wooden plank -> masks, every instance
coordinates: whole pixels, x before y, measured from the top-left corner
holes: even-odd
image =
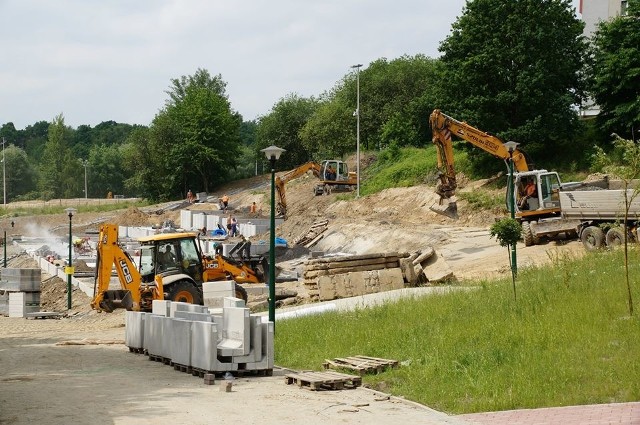
[[[383,257],[386,258],[391,257],[395,257],[404,256],[396,252],[392,252],[388,253],[375,253],[358,255],[344,256],[345,261],[358,260],[365,260],[373,258]],[[337,257],[333,257],[329,258],[322,258],[310,259],[305,262],[305,265],[330,262],[335,261]]]
[[[343,374],[330,371],[332,372],[305,372],[285,375],[285,382],[288,384],[296,384],[302,388],[307,388],[311,390],[329,389],[338,390],[345,388],[354,388],[361,385],[362,382],[361,377],[352,375]]]
[[[308,242],[303,244],[303,245],[305,248],[309,248],[314,245],[322,239],[324,238],[324,234],[319,234],[319,235],[315,237],[315,238]]]
[[[397,262],[389,262],[389,263],[369,265],[369,266],[350,267],[340,268],[334,268],[326,270],[319,270],[305,271],[303,275],[304,279],[311,279],[320,276],[343,274],[351,272],[381,270],[389,268],[398,268],[399,266]]]

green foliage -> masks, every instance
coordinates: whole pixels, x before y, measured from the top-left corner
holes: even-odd
[[[345,155],[356,150],[356,137],[353,131],[353,118],[350,109],[338,102],[332,101],[323,101],[308,119],[301,129],[299,135],[304,147],[311,157],[319,161],[330,158],[341,158]]]
[[[521,236],[522,228],[520,224],[516,219],[508,218],[503,218],[493,223],[490,228],[490,236],[496,238],[501,246],[510,246],[516,244]]]
[[[637,131],[640,125],[640,0],[628,0],[627,5],[627,11],[626,16],[618,16],[600,23],[593,39],[592,63],[589,72],[591,79],[590,90],[601,111],[597,118],[599,125],[609,133],[615,132],[625,137],[634,139],[633,130]]]
[[[71,197],[78,195],[76,184],[79,176],[72,166],[69,162],[73,160],[72,153],[69,146],[69,142],[71,131],[65,124],[63,115],[61,114],[54,118],[53,122],[49,127],[47,140],[43,154],[40,171],[39,188],[45,199]]]
[[[640,319],[626,315],[619,281],[621,252],[599,252],[576,261],[558,257],[549,267],[520,270],[519,278],[522,283],[518,303],[514,305],[509,280],[479,282],[476,286],[451,290],[446,294],[421,297],[345,313],[332,312],[277,322],[275,356],[278,364],[290,368],[319,370],[324,359],[359,354],[400,360],[403,365],[380,374],[364,376],[364,383],[446,412],[457,414],[527,408],[634,401],[640,399],[640,387],[637,382],[640,371],[637,354],[640,349]],[[631,273],[634,282],[640,281],[640,267],[634,266]]]
[[[582,102],[584,83],[582,79],[583,53],[587,47],[582,35],[584,24],[575,15],[569,0],[546,0],[541,4],[540,0],[476,0],[467,4],[462,14],[452,26],[452,33],[440,44],[444,73],[443,82],[444,92],[438,106],[447,113],[506,140],[512,140],[522,143],[522,147],[539,162],[552,158],[575,144],[574,135],[577,128],[577,116],[574,107]]]
[[[4,155],[6,163],[4,169],[7,194],[6,198],[8,202],[16,199],[19,195],[31,192],[35,190],[37,181],[37,171],[30,162],[28,156],[24,150],[13,145],[7,145],[4,149]],[[4,190],[3,186],[0,190]]]
[[[488,210],[505,209],[505,203],[504,194],[497,195],[482,189],[474,189],[476,190],[465,192],[458,191],[456,194],[458,198],[468,202],[468,207],[472,210]]]
[[[376,162],[368,167],[361,181],[361,194],[365,195],[375,193],[388,188],[397,187],[408,187],[420,184],[435,184],[437,177],[437,155],[434,145],[423,149],[410,147],[400,148],[393,143],[391,146],[380,153]],[[455,159],[464,170],[465,156],[464,152],[455,152]]]
[[[601,172],[608,173],[623,179],[634,179],[640,177],[640,146],[635,143],[631,140],[626,140],[619,137],[616,137],[613,143],[613,149],[606,153],[603,148],[596,146],[592,155],[592,170],[595,172]]]
[[[276,164],[277,169],[291,169],[311,160],[311,155],[301,138],[301,131],[309,119],[318,107],[318,101],[313,98],[304,98],[294,94],[290,94],[278,101],[269,114],[264,116],[259,119],[257,128],[255,149],[257,157],[264,158],[264,154],[258,151],[271,145],[277,146],[286,150]]]

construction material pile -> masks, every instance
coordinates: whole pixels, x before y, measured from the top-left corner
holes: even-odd
[[[41,270],[38,268],[5,268],[0,271],[0,314],[7,315],[10,317],[26,317],[30,313],[38,312],[40,309],[40,298]]]

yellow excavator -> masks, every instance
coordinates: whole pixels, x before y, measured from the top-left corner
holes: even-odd
[[[275,181],[275,185],[278,197],[276,206],[278,215],[286,219],[287,207],[285,188],[286,183],[304,174],[309,171],[313,172],[314,176],[320,180],[318,184],[314,187],[314,195],[320,195],[330,193],[333,191],[346,191],[350,190],[357,185],[357,176],[355,172],[349,172],[347,164],[339,160],[324,160],[319,164],[316,162],[308,162],[282,175],[276,177]]]
[[[514,183],[507,186],[507,190],[513,188],[513,198],[516,202],[515,207],[515,214],[518,220],[525,222],[534,221],[545,218],[558,216],[561,212],[558,192],[563,186],[557,173],[553,171],[541,170],[530,170],[527,160],[523,152],[516,148],[509,149],[507,144],[497,137],[484,132],[466,123],[455,119],[436,109],[431,113],[429,120],[433,136],[432,141],[436,145],[438,157],[439,181],[435,191],[440,197],[438,208],[430,208],[435,212],[453,218],[457,218],[457,203],[455,195],[457,185],[454,164],[452,136],[455,136],[503,160],[509,168],[509,162],[513,160],[514,174]],[[511,194],[506,192],[506,203],[508,208]],[[527,185],[532,188],[526,193]],[[446,208],[442,207],[446,202]]]
[[[256,259],[245,258],[236,260],[218,253],[214,256],[203,255],[199,245],[198,233],[191,232],[159,234],[140,238],[140,256],[137,265],[129,253],[121,247],[118,241],[118,226],[114,224],[105,224],[100,227],[97,255],[96,271],[94,279],[94,295],[91,305],[94,310],[110,312],[118,308],[137,311],[151,311],[153,300],[170,300],[199,304],[203,303],[202,282],[234,279],[235,283],[235,296],[247,300],[247,291],[238,283],[259,283],[264,281],[264,276],[268,267],[263,256]],[[117,275],[119,289],[111,289],[111,275],[114,268]]]

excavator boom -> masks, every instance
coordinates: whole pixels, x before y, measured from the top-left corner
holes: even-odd
[[[457,203],[455,197],[455,193],[457,186],[453,151],[452,134],[505,161],[512,159],[516,170],[520,172],[524,172],[529,170],[525,155],[520,151],[516,149],[510,152],[500,138],[484,132],[464,122],[459,121],[447,115],[436,109],[431,113],[429,120],[433,136],[432,141],[436,145],[439,174],[439,183],[436,188],[436,192],[440,197],[439,205],[447,203],[446,209],[431,207],[431,210],[451,218],[457,218]]]

